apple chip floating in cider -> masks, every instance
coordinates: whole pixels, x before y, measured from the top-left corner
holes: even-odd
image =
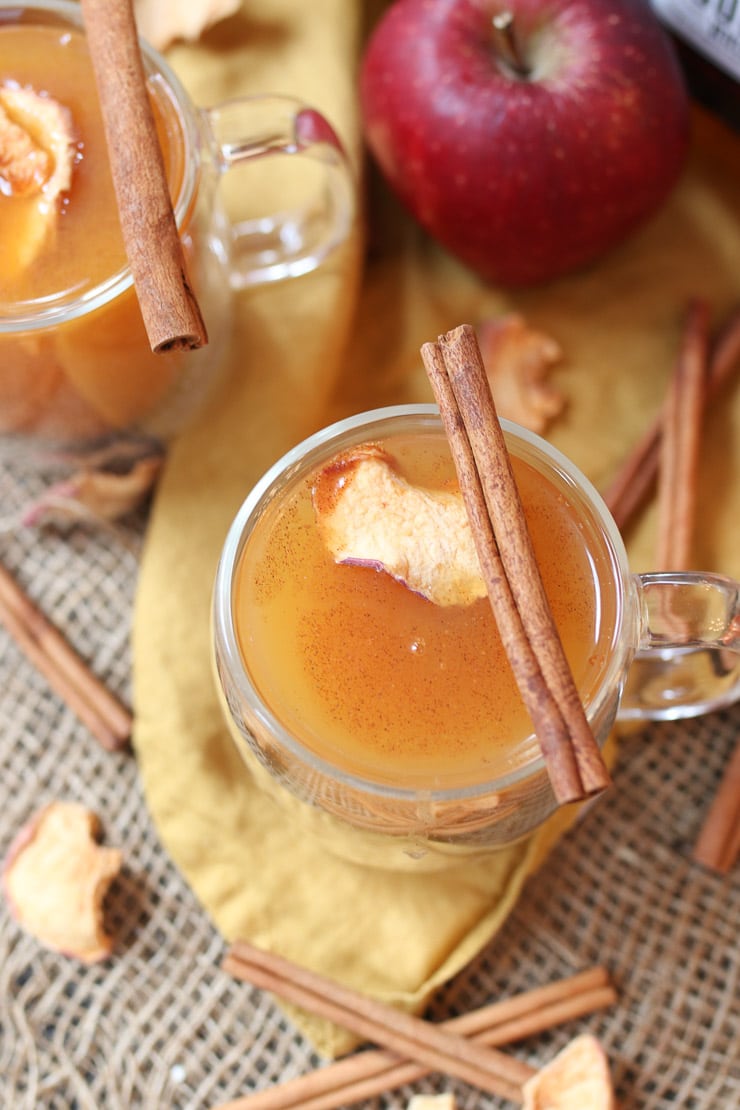
[[[103,919],[103,902],[108,889],[122,866],[121,850],[102,847],[97,841],[101,825],[94,813],[78,803],[53,802],[40,810],[18,834],[9,851],[4,868],[4,888],[13,917],[45,946],[89,964],[108,957],[113,947],[113,938],[105,931]]]
[[[74,145],[71,115],[67,109],[52,98],[25,87],[3,84],[0,88],[0,192],[11,198],[34,201],[19,208],[13,231],[13,251],[6,251],[6,257],[14,257],[20,269],[27,266],[37,254],[56,221],[58,199],[71,185]]]
[[[349,450],[337,456],[320,471],[313,484],[312,497],[315,514],[327,547],[338,563],[367,566],[386,572],[410,589],[440,606],[465,605],[487,595],[462,495],[458,491],[429,489],[413,486],[398,473],[394,458],[379,445],[370,443]]]
[[[583,1034],[570,1041],[563,1050],[526,1082],[523,1087],[523,1110],[615,1110],[616,1105],[607,1056],[598,1040],[590,1034]]]

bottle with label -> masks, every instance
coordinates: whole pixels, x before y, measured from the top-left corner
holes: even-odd
[[[740,0],[651,0],[654,10],[674,38],[690,90],[695,99],[740,131]]]

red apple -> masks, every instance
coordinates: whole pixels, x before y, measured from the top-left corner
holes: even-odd
[[[689,105],[683,76],[671,42],[645,0],[397,0],[374,28],[363,58],[360,87],[366,141],[387,180],[420,224],[445,247],[486,280],[505,285],[526,285],[548,280],[589,263],[620,242],[659,207],[678,178],[686,156],[689,134]]]

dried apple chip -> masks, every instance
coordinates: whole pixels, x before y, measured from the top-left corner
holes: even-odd
[[[120,871],[123,856],[121,850],[102,847],[98,842],[100,824],[96,815],[81,804],[56,801],[42,808],[17,835],[6,858],[3,875],[4,888],[11,912],[16,920],[45,946],[89,964],[108,957],[115,941],[104,929],[103,902],[110,885]]]
[[[51,230],[56,226],[58,198],[71,187],[74,146],[72,119],[68,110],[52,98],[41,94],[30,88],[2,85],[0,89],[0,189],[10,197],[24,202],[17,211],[13,210],[2,225],[4,254],[8,259],[13,258],[18,269],[28,266],[38,254]]]
[[[567,1046],[523,1085],[523,1110],[610,1110],[615,1110],[616,1105],[607,1056],[599,1041],[590,1034],[584,1034],[573,1039]]]
[[[158,50],[163,50],[177,40],[196,41],[204,30],[238,11],[240,7],[240,0],[190,0],[186,5],[180,0],[135,0],[135,15],[139,33]]]
[[[39,192],[50,173],[51,158],[47,152],[35,142],[29,133],[9,116],[3,105],[3,91],[0,89],[0,180],[9,194],[22,196]]]
[[[565,405],[565,397],[547,380],[551,369],[562,360],[562,351],[558,343],[548,335],[529,326],[523,317],[516,313],[483,322],[476,329],[487,374],[499,415],[516,422],[539,434],[544,432],[551,420],[561,413]]]
[[[377,444],[366,444],[340,454],[322,469],[313,483],[312,496],[315,515],[327,547],[338,563],[367,566],[386,572],[407,587],[438,605],[467,605],[487,594],[465,506],[460,491],[432,490],[413,486],[398,473],[392,456]]]
[[[60,193],[69,189],[71,183],[73,152],[73,131],[70,112],[52,97],[45,96],[28,87],[0,86],[0,135],[4,144],[7,138],[9,152],[15,152],[15,156],[5,167],[5,159],[0,155],[0,164],[12,187],[14,180],[18,193],[41,191],[47,203],[54,202]]]
[[[100,468],[84,468],[45,490],[41,497],[28,506],[23,515],[23,523],[27,526],[52,523],[65,524],[88,520],[96,522],[115,521],[136,509],[151,492],[157,480],[163,461],[161,456],[147,456],[134,462],[129,470],[119,473]]]

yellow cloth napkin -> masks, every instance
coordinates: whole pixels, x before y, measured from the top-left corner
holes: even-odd
[[[369,242],[364,269],[362,229],[318,274],[239,296],[235,348],[228,385],[198,422],[173,444],[154,504],[140,573],[133,629],[135,722],[134,741],[147,800],[164,844],[225,938],[247,937],[392,1003],[415,1010],[495,935],[531,874],[573,815],[563,812],[528,843],[438,875],[364,870],[334,858],[296,830],[250,780],[224,725],[211,675],[209,637],[210,594],[219,552],[228,524],[253,482],[286,449],[331,419],[380,404],[432,399],[419,357],[419,345],[457,324],[515,309],[560,341],[565,357],[555,379],[569,398],[567,413],[549,435],[602,487],[660,402],[675,356],[684,304],[693,292],[708,296],[719,319],[740,296],[740,142],[704,116],[697,118],[693,158],[680,187],[665,209],[638,235],[597,267],[543,289],[510,293],[485,287],[423,236],[371,178]],[[356,157],[360,147],[354,70],[362,39],[361,7],[342,0],[326,0],[319,11],[296,0],[254,1],[194,47],[178,47],[169,56],[197,103],[207,104],[244,91],[293,92],[325,111]],[[706,567],[740,575],[736,490],[740,476],[740,404],[727,396],[712,411],[702,474],[702,518],[696,559]],[[321,1053],[332,1055],[350,1048],[353,1038],[321,1022],[294,1015]],[[630,543],[636,570],[650,567],[653,514],[647,512]],[[228,206],[237,213],[245,180],[228,186]]]

